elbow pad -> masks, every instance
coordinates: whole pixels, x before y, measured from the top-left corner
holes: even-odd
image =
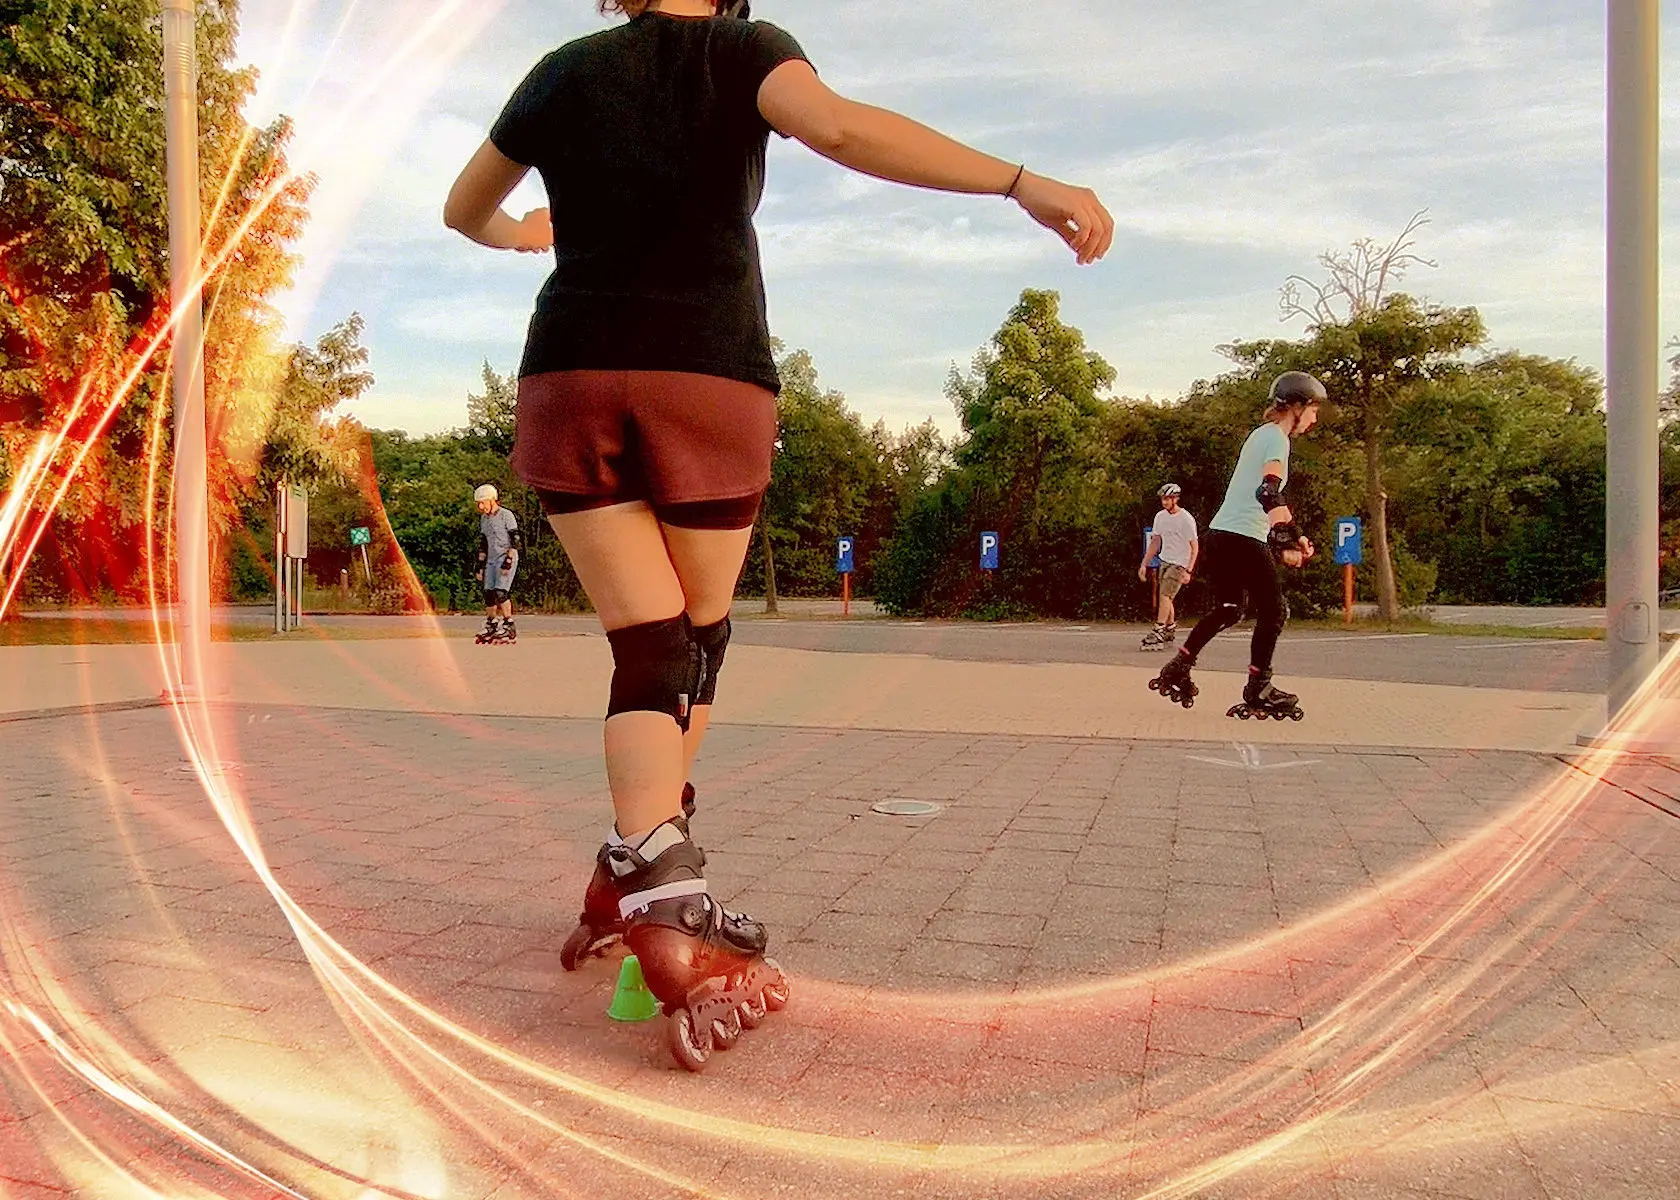
[[[518,528],[513,528],[508,531],[509,543],[509,548],[514,551],[518,551],[523,549],[522,535]]]
[[[1263,479],[1260,485],[1256,490],[1255,495],[1263,510],[1268,513],[1285,504],[1282,494],[1282,481],[1278,476],[1268,474]]]
[[[1268,534],[1268,544],[1274,551],[1279,553],[1297,548],[1300,541],[1301,535],[1299,528],[1292,523],[1283,523],[1272,526]]]

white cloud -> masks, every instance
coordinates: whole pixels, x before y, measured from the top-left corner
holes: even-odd
[[[1227,339],[1290,332],[1276,323],[1276,289],[1291,272],[1314,273],[1316,255],[1362,236],[1390,237],[1416,209],[1431,211],[1418,248],[1442,264],[1407,281],[1423,296],[1482,308],[1497,344],[1603,363],[1603,7],[1523,0],[1416,0],[1403,6],[1308,0],[1285,6],[1222,0],[1163,5],[1150,0],[926,0],[907,6],[872,0],[765,0],[760,13],[798,35],[830,83],[869,102],[890,104],[979,145],[1098,188],[1122,230],[1108,263],[1076,272],[1055,240],[998,199],[931,196],[848,174],[776,139],[760,228],[775,332],[814,353],[823,377],[870,417],[952,419],[941,391],[948,363],[966,364],[1026,285],[1062,289],[1066,315],[1120,371],[1120,391],[1170,396],[1225,365],[1213,348]],[[548,46],[602,26],[587,0],[505,0],[427,6],[452,14],[418,38],[414,20],[390,20],[392,7],[337,0],[245,0],[242,50],[265,66],[264,103],[298,118],[299,142],[322,175],[298,291],[286,306],[300,335],[362,309],[381,387],[404,397],[371,410],[459,424],[482,361],[511,369],[543,264],[484,251],[441,229],[441,198],[515,83]],[[1680,123],[1680,11],[1666,5],[1664,127]],[[1680,222],[1665,208],[1663,290],[1680,285]],[[1669,142],[1664,186],[1680,181],[1680,143]],[[521,210],[540,201],[530,182],[509,204]],[[406,42],[420,49],[392,71],[391,53]]]

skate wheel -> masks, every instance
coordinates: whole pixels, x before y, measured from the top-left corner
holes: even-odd
[[[567,938],[560,951],[560,962],[563,969],[568,972],[575,972],[590,954],[595,938],[593,930],[588,925],[580,924]]]
[[[742,1037],[744,1025],[740,1018],[738,1009],[731,1009],[725,1016],[714,1019],[711,1026],[713,1039],[716,1049],[727,1050],[733,1047]]]
[[[1294,721],[1298,722],[1304,719],[1304,712],[1297,710],[1290,713],[1290,718]]]
[[[1188,709],[1193,708],[1194,704],[1194,698],[1187,698],[1180,702],[1183,708]]]
[[[700,1029],[696,1027],[692,1015],[685,1007],[676,1011],[670,1016],[667,1026],[667,1042],[673,1056],[680,1065],[692,1072],[702,1071],[709,1060],[714,1046],[712,1024]]]
[[[747,1030],[757,1029],[769,1011],[766,1001],[762,993],[742,1001],[737,1010],[741,1026]]]
[[[768,1012],[778,1012],[785,1008],[791,996],[787,978],[772,960],[766,959],[766,963],[775,969],[776,977],[774,981],[765,985],[762,995],[763,1002]]]
[[[1151,691],[1159,691],[1161,682],[1159,678],[1155,678],[1148,681],[1148,686]]]

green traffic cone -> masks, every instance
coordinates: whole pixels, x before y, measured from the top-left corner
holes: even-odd
[[[613,1020],[624,1022],[639,1022],[652,1019],[658,1015],[659,1007],[658,1002],[647,987],[638,959],[632,955],[623,960],[614,996],[607,1014]]]

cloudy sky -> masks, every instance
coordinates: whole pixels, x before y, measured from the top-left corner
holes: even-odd
[[[1004,200],[913,192],[851,175],[794,144],[772,139],[769,186],[758,220],[775,334],[812,352],[822,376],[871,421],[956,423],[941,387],[951,364],[966,365],[1026,286],[1060,290],[1064,314],[1117,369],[1119,393],[1169,398],[1225,367],[1214,347],[1231,339],[1300,333],[1278,320],[1278,288],[1291,273],[1316,274],[1315,256],[1364,236],[1388,241],[1418,209],[1430,212],[1418,249],[1440,265],[1410,276],[1407,289],[1442,303],[1478,305],[1497,346],[1603,364],[1604,5],[1583,0],[1150,1],[1136,0],[755,0],[755,14],[793,32],[831,86],[852,97],[901,110],[991,152],[1099,191],[1118,223],[1116,243],[1103,264],[1077,269],[1059,243]],[[349,410],[370,425],[425,433],[459,426],[484,362],[511,372],[547,259],[483,251],[441,226],[445,192],[521,76],[552,45],[604,26],[591,0],[245,0],[240,55],[264,72],[255,118],[286,112],[298,122],[297,161],[321,176],[297,289],[283,302],[292,337],[313,337],[354,310],[366,317],[376,386]],[[1664,161],[1663,336],[1680,333],[1679,139],[1670,135]],[[1664,5],[1664,129],[1680,129],[1680,5]],[[516,213],[544,202],[530,179],[508,204]]]

